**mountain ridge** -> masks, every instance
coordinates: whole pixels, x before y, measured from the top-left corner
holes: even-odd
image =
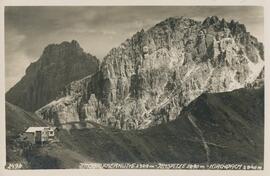
[[[168,121],[174,120],[184,107],[204,92],[224,92],[245,87],[257,78],[264,66],[263,49],[263,44],[261,43],[247,31],[244,25],[234,21],[229,22],[214,16],[207,18],[201,22],[182,17],[178,18],[169,18],[157,24],[146,31],[142,30],[123,42],[120,46],[111,50],[104,58],[100,66],[99,71],[90,78],[83,81],[76,81],[67,86],[65,91],[63,91],[58,103],[48,104],[35,112],[42,118],[50,120],[55,119],[61,124],[61,119],[70,119],[77,121],[91,120],[104,125],[114,126],[116,128],[126,130],[148,128],[150,124],[155,125]]]

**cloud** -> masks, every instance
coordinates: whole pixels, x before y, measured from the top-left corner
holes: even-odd
[[[6,34],[5,39],[6,43],[5,56],[5,67],[6,83],[6,87],[7,89],[11,87],[13,85],[23,76],[24,72],[23,72],[29,64],[30,63],[26,55],[22,49],[21,51],[21,45],[26,38],[26,36],[20,33],[14,29],[12,29]]]

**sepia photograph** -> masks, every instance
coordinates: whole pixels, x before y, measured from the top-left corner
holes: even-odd
[[[5,147],[5,170],[100,169],[111,169],[132,170],[136,169],[173,170],[241,170],[264,170],[265,138],[265,65],[264,6],[165,6],[94,6],[12,6],[4,6],[4,95]]]

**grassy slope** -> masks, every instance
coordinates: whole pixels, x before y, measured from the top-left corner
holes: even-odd
[[[212,147],[211,152],[213,160],[218,162],[227,161],[231,161],[240,162],[245,161],[257,163],[263,162],[264,136],[264,89],[262,88],[258,90],[244,89],[238,90],[228,93],[208,94],[202,96],[187,107],[186,112],[192,112],[192,115],[195,116],[197,125],[201,128],[207,141],[213,142],[226,148],[220,148]]]
[[[232,163],[230,162],[262,163],[263,159],[264,117],[264,93],[263,89],[257,90],[252,90],[242,89],[231,92],[214,94],[205,94],[201,96],[193,102],[186,108],[178,119],[169,123],[139,131],[128,131],[124,132],[107,128],[99,128],[80,130],[72,130],[70,133],[63,131],[61,139],[65,146],[84,155],[91,157],[93,161],[100,162],[163,162],[167,163],[182,162],[206,162],[206,151],[196,130],[186,116],[190,114],[193,120],[201,130],[205,139],[208,144],[210,156],[210,162],[222,162]]]
[[[198,131],[189,120],[188,115],[192,118],[194,122],[201,131],[208,145],[210,162],[230,163],[232,162],[263,163],[264,113],[264,93],[263,89],[255,90],[242,89],[231,92],[214,94],[204,94],[194,101],[185,109],[177,120],[141,131],[121,131],[99,126],[91,129],[75,129],[70,131],[60,130],[59,135],[61,142],[52,146],[47,146],[36,150],[33,153],[34,168],[77,168],[80,162],[161,162],[166,163],[187,162],[206,163],[206,151]],[[55,163],[54,165],[49,163]]]
[[[6,102],[5,106],[6,114],[6,144],[7,158],[7,162],[22,162],[24,159],[21,154],[22,151],[19,146],[15,139],[17,138],[19,134],[23,132],[30,126],[42,126],[47,125],[47,123],[38,118],[35,114],[25,111],[17,106],[11,104],[7,102]]]
[[[25,131],[29,126],[46,126],[47,124],[46,122],[37,117],[34,113],[28,112],[24,110],[19,107],[12,104],[8,102],[6,102],[6,121],[7,137],[12,137],[16,136],[20,133]]]
[[[47,126],[48,124],[47,122],[40,119],[34,113],[28,112],[6,101],[6,138],[7,146],[6,144],[7,154],[7,163],[19,162],[23,163],[25,167],[36,168],[61,168],[65,167],[66,168],[73,167],[81,161],[89,161],[89,159],[83,156],[78,153],[74,152],[67,148],[63,145],[59,144],[54,144],[43,147],[42,148],[38,147],[34,148],[28,155],[22,154],[22,150],[21,146],[17,143],[15,139],[17,138],[19,134],[23,132],[30,126]]]

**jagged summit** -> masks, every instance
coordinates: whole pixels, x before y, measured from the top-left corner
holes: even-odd
[[[220,23],[220,21],[218,17],[216,16],[208,16],[210,17],[206,17],[206,18],[203,22],[202,24],[205,26],[209,26],[215,24]]]
[[[78,42],[75,40],[70,41],[72,42],[65,41],[59,44],[50,44],[46,47],[45,48],[43,52],[42,56],[53,55],[57,57],[57,58],[61,58],[65,55],[82,55],[84,51],[83,50],[80,46]]]
[[[206,28],[211,26],[215,26],[217,27],[216,30],[222,30],[225,28],[231,29],[233,33],[241,32],[243,33],[247,32],[246,29],[245,25],[240,23],[237,21],[232,20],[229,22],[224,18],[220,18],[217,16],[210,16],[205,18],[202,22],[194,19],[182,16],[176,16],[174,17],[170,17],[159,23],[150,29],[151,30],[152,28],[159,27],[166,25],[170,25],[172,29],[176,26],[179,25],[186,27],[194,25],[201,25]]]
[[[46,47],[45,48],[46,51],[46,48],[55,47],[61,47],[68,46],[80,48],[80,45],[77,40],[72,40],[71,42],[67,41],[64,41],[59,44],[54,43],[50,44]]]
[[[173,17],[170,17],[166,19],[163,21],[162,21],[154,26],[155,27],[164,25],[168,25],[168,24],[172,26],[173,28],[173,26],[181,24],[182,25],[190,25],[199,24],[200,22],[201,21],[197,21],[191,18],[186,17],[182,16],[179,17],[177,16]]]

